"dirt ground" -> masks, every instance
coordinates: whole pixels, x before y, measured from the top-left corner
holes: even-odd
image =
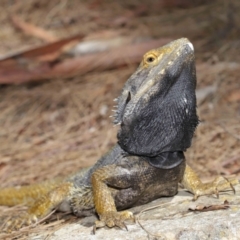
[[[106,29],[124,32],[124,36],[140,36],[154,38],[169,38],[174,39],[187,36],[195,46],[198,84],[197,88],[198,98],[198,112],[201,122],[196,132],[192,146],[186,154],[189,163],[199,174],[205,180],[219,174],[226,176],[233,174],[240,176],[240,48],[239,32],[240,4],[237,0],[229,2],[217,0],[207,4],[202,1],[150,1],[141,1],[137,0],[121,1],[95,0],[91,1],[65,0],[32,0],[18,1],[1,0],[0,13],[0,37],[1,41],[0,50],[0,56],[43,44],[43,40],[25,33],[14,28],[11,17],[16,15],[25,21],[42,28],[46,29],[58,38],[79,34],[89,35]],[[94,72],[65,79],[53,79],[16,85],[0,85],[0,187],[25,185],[57,177],[66,176],[84,167],[91,165],[115,143],[117,128],[112,125],[111,112],[114,104],[113,99],[118,96],[125,81],[135,70],[138,65],[133,64],[102,72]],[[49,231],[62,225],[62,221],[58,220],[56,224],[52,223],[8,235],[2,235],[4,239],[25,239],[28,234],[44,230]],[[11,210],[1,206],[0,211],[5,213]],[[73,216],[69,221],[75,221]]]

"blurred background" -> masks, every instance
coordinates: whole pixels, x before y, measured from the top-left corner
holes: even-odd
[[[198,112],[201,122],[194,137],[192,146],[186,153],[188,162],[202,178],[207,180],[218,174],[229,175],[236,174],[240,176],[240,11],[240,2],[236,0],[229,1],[217,0],[210,1],[204,0],[124,0],[120,1],[100,0],[40,0],[1,0],[0,13],[0,165],[0,181],[1,187],[24,185],[60,176],[66,176],[83,167],[91,165],[116,143],[117,127],[113,126],[110,116],[114,104],[113,99],[118,96],[124,83],[135,70],[145,52],[153,48],[158,47],[180,37],[187,37],[194,44],[196,57]]]

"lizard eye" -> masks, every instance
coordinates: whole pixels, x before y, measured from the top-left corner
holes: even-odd
[[[155,58],[151,56],[152,57],[149,57],[146,59],[148,63],[152,63],[155,59]]]
[[[145,59],[145,62],[149,64],[153,63],[157,58],[155,55],[156,54],[151,53],[147,55]]]

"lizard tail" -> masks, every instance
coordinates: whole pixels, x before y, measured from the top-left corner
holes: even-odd
[[[45,194],[53,189],[58,186],[62,181],[59,179],[55,179],[57,180],[42,182],[44,183],[29,185],[30,186],[15,187],[0,189],[0,205],[10,206],[14,206],[19,204],[23,204],[29,206],[37,199],[41,196]]]

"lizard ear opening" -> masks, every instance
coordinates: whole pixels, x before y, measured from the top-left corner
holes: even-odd
[[[128,104],[131,99],[131,94],[132,93],[128,92],[128,96],[126,100],[126,106]]]

